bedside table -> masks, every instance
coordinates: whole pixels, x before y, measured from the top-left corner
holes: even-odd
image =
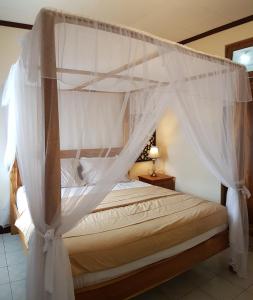
[[[153,185],[158,186],[169,189],[174,190],[175,190],[175,177],[162,174],[157,174],[156,178],[149,175],[144,175],[138,176],[140,181],[148,183]]]

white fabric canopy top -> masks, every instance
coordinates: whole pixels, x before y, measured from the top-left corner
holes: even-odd
[[[37,17],[33,30],[25,36],[21,58],[12,68],[3,92],[3,104],[9,105],[9,138],[7,148],[6,163],[10,166],[16,151],[22,181],[25,186],[31,214],[35,227],[30,243],[28,274],[27,299],[46,299],[69,300],[74,299],[73,287],[69,259],[63,244],[61,236],[72,228],[98,205],[117,182],[121,181],[138,156],[155,129],[157,123],[167,108],[173,108],[200,157],[216,177],[228,188],[227,207],[229,216],[231,263],[240,276],[246,275],[248,240],[248,228],[246,196],[247,189],[244,185],[244,122],[247,102],[252,100],[247,75],[244,67],[227,60],[207,55],[177,44],[156,38],[144,33],[50,10],[42,9]],[[76,186],[83,187],[83,194],[69,195],[65,191],[61,198],[61,186]]]

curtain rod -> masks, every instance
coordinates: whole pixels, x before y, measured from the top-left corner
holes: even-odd
[[[147,42],[153,44],[161,45],[166,47],[171,46],[177,47],[178,50],[185,53],[203,58],[215,60],[223,65],[225,64],[244,69],[245,71],[245,66],[234,62],[228,59],[217,56],[204,53],[190,48],[184,45],[161,38],[139,30],[134,29],[124,26],[107,23],[72,14],[57,10],[53,9],[44,8],[41,9],[39,14],[50,15],[55,18],[55,24],[62,22],[60,20],[56,21],[57,17],[65,19],[66,23],[88,27],[92,28],[124,35]]]

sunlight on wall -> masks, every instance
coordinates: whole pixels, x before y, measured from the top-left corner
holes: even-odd
[[[162,165],[165,172],[176,177],[176,190],[189,193],[210,200],[218,202],[220,201],[220,183],[209,171],[198,157],[190,142],[183,132],[176,116],[172,111],[167,111],[160,123],[157,131],[158,133],[158,143],[160,147],[162,155],[160,164]]]
[[[176,190],[189,193],[212,201],[219,202],[220,200],[220,184],[217,180],[202,163],[187,138],[183,133],[180,125],[176,116],[172,110],[168,110],[164,115],[157,128],[157,144],[159,148],[160,155],[160,159],[158,159],[156,164],[157,172],[165,173],[176,177]],[[152,167],[152,162],[143,162],[141,163],[136,163],[130,171],[130,178],[136,178],[140,175],[145,174],[150,174]]]

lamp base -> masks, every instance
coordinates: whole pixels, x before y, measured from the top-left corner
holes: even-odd
[[[151,175],[152,177],[156,177],[157,176],[156,172],[155,163],[155,159],[152,159],[153,164],[152,167],[152,174]]]

